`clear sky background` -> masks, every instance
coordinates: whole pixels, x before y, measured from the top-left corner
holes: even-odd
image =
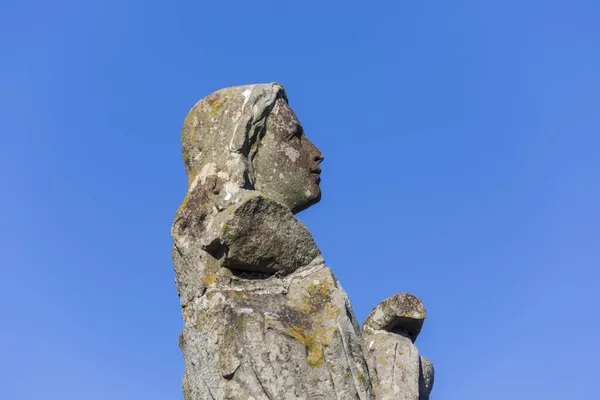
[[[298,216],[309,228],[349,296],[361,323],[378,301],[403,290],[422,298],[429,314],[417,346],[437,367],[433,400],[595,399],[600,357],[600,210],[600,4],[597,0],[413,1],[163,1],[3,0],[0,11],[0,400],[150,400],[181,399],[180,379],[184,365],[176,342],[182,326],[171,258],[170,224],[187,188],[180,150],[180,130],[185,115],[197,100],[222,87],[276,81],[283,84],[308,136],[324,153],[322,202]]]

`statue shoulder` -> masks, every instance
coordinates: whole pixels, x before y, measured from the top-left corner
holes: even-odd
[[[249,194],[240,200],[221,211],[214,219],[205,233],[203,245],[206,251],[214,257],[223,261],[223,266],[232,270],[251,272],[274,273],[288,274],[303,266],[310,264],[315,258],[320,257],[320,252],[309,231],[294,215],[288,207],[256,192]]]

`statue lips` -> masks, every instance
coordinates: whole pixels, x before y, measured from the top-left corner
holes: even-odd
[[[322,172],[321,168],[317,167],[310,171],[310,173],[315,175],[316,177],[316,183],[319,184],[321,180],[320,175],[321,171]]]

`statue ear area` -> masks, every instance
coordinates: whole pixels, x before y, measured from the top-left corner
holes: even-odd
[[[235,271],[250,272],[289,274],[299,268],[310,264],[315,258],[320,256],[320,252],[310,233],[302,223],[294,216],[289,208],[274,201],[261,196],[253,196],[224,210],[215,219],[213,225],[202,246],[211,256],[222,261],[222,266]]]

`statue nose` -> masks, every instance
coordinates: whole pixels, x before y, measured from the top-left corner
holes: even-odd
[[[317,161],[319,163],[323,162],[324,158],[323,154],[321,152],[317,151],[314,157],[314,161]]]

